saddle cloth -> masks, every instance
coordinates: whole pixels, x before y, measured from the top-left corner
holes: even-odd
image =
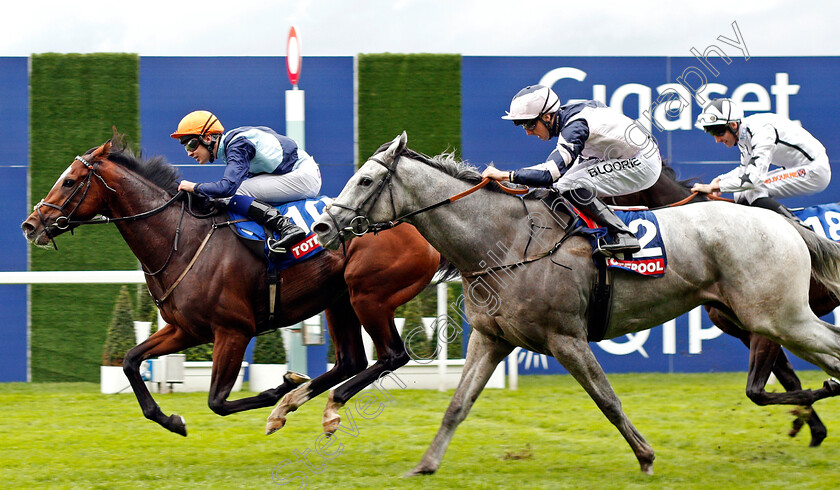
[[[318,219],[332,199],[324,195],[313,199],[294,201],[275,206],[282,214],[290,218],[295,224],[303,229],[307,234],[305,239],[291,247],[287,254],[270,254],[265,244],[266,234],[264,227],[242,215],[229,210],[229,217],[231,221],[244,219],[244,221],[232,224],[232,228],[239,237],[246,240],[262,243],[262,252],[268,263],[279,271],[311,258],[324,251],[318,242],[316,236],[311,230],[314,221]]]
[[[789,210],[806,224],[812,228],[818,235],[825,237],[836,242],[840,242],[840,203],[830,203],[801,208],[793,208]]]
[[[629,257],[619,258],[609,257],[606,261],[608,268],[627,270],[648,277],[663,277],[667,264],[666,252],[660,231],[658,221],[654,213],[647,209],[615,211],[616,215],[623,221],[636,236],[642,249]],[[591,239],[593,246],[593,252],[597,246],[598,239],[604,237],[607,233],[606,228],[600,227],[576,209],[579,217],[587,225],[580,231]]]

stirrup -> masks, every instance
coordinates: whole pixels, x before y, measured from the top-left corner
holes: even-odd
[[[266,245],[269,250],[270,251],[277,254],[285,254],[288,250],[284,247],[279,245],[281,240],[276,239],[272,237],[268,237],[266,240]]]
[[[271,252],[278,254],[283,254],[287,253],[290,247],[306,238],[306,232],[296,226],[297,230],[298,231],[291,234],[284,235],[277,239],[270,235],[266,239],[266,245]]]
[[[622,239],[620,234],[614,235],[615,243],[609,243],[603,238],[599,239],[597,245],[596,252],[608,257],[614,257],[619,254],[627,254],[631,255],[641,250],[640,245],[633,235],[632,241],[629,241],[629,237],[627,237],[628,241],[623,240]]]

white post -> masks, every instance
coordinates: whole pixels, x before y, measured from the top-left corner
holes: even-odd
[[[286,90],[285,94],[286,112],[286,135],[293,139],[297,142],[299,148],[305,151],[305,90],[299,90],[296,85],[292,90]]]
[[[301,58],[300,45],[295,28],[291,27],[287,44],[287,72],[293,88],[285,91],[286,127],[285,134],[296,142],[301,150],[305,150],[305,90],[299,90],[297,84],[301,66]],[[303,323],[298,323],[291,330],[291,338],[287,346],[289,370],[306,374],[308,365],[307,350],[303,337]]]
[[[521,347],[516,347],[507,358],[508,364],[509,382],[509,386],[508,386],[510,390],[518,390],[518,354],[521,350]]]
[[[448,298],[447,291],[447,284],[442,282],[437,285],[437,342],[439,369],[439,381],[438,390],[442,392],[446,390],[447,354],[447,341],[448,329],[447,302]]]

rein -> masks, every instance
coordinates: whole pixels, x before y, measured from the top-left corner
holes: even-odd
[[[668,205],[667,207],[673,207],[680,206],[686,204],[691,201],[701,193],[698,192],[692,192],[689,196],[677,202]],[[735,201],[731,199],[712,195],[713,194],[707,194],[707,199],[721,201],[734,203]]]
[[[151,210],[131,216],[113,218],[102,216],[89,220],[81,220],[75,221],[71,219],[86,197],[90,189],[92,177],[98,178],[105,188],[115,193],[118,192],[108,185],[103,178],[96,170],[95,163],[91,163],[81,156],[76,156],[75,160],[81,162],[89,171],[83,182],[75,188],[60,206],[46,202],[42,199],[34,207],[47,234],[55,249],[57,250],[57,245],[54,240],[55,235],[49,229],[54,228],[63,231],[87,224],[103,224],[144,219],[159,213],[172,204],[183,195],[185,191],[180,191],[169,200],[160,206]],[[44,206],[58,210],[61,214],[52,225],[47,226],[40,210]],[[73,210],[65,214],[65,209],[70,202],[83,187],[84,189],[81,198]]]
[[[91,163],[81,156],[76,156],[75,160],[81,162],[89,171],[87,176],[71,193],[60,206],[42,201],[34,206],[49,238],[57,251],[54,235],[49,231],[53,227],[62,231],[80,226],[87,224],[102,224],[142,220],[160,213],[184,195],[188,198],[182,201],[180,215],[169,254],[160,269],[154,272],[147,272],[145,266],[141,264],[145,275],[151,277],[158,275],[168,266],[174,254],[178,249],[181,227],[185,212],[189,212],[190,215],[200,219],[211,217],[215,214],[199,215],[192,210],[192,195],[183,191],[179,191],[170,199],[161,205],[148,211],[129,216],[113,218],[102,216],[88,220],[72,220],[71,218],[79,208],[90,190],[92,178],[97,177],[104,187],[112,192],[117,193],[115,189],[109,186],[104,179],[96,170],[96,162]],[[217,228],[233,223],[229,221],[224,223],[212,223],[210,229],[191,260],[181,274],[160,298],[153,298],[159,308],[189,272]],[[58,210],[61,214],[52,225],[47,226],[43,215],[40,210],[44,206]],[[84,190],[80,199],[71,212],[65,214],[65,209],[72,200],[83,188]]]
[[[369,203],[371,209],[384,190],[385,185],[388,185],[392,209],[396,215],[392,192],[391,181],[400,157],[399,155],[394,159],[393,167],[388,165],[378,158],[372,157],[370,159],[388,169],[388,175],[380,183],[375,192],[370,195],[360,206],[353,208],[333,202],[325,211],[338,230],[338,223],[329,211],[330,206],[346,209],[356,213],[349,226],[342,229],[358,236],[371,232],[375,234],[381,231],[393,228],[411,217],[454,202],[467,196],[486,186],[492,179],[485,177],[476,185],[460,193],[417,210],[407,213],[388,221],[371,224],[362,208]],[[564,236],[553,245],[551,249],[523,259],[517,262],[488,268],[478,271],[462,273],[462,277],[472,278],[488,274],[497,271],[517,267],[553,255],[573,233],[584,225],[578,224],[565,230]],[[527,187],[516,189],[505,186],[499,181],[495,181],[504,192],[514,195],[525,195],[531,190]],[[346,248],[345,241],[341,238],[342,246]],[[344,234],[339,233],[339,238]],[[530,226],[534,226],[533,220]]]
[[[406,219],[445,205],[450,204],[473,193],[487,185],[492,179],[485,177],[476,185],[460,193],[420,209],[410,212],[398,217],[393,220],[385,222],[371,224],[372,232],[377,233],[383,230],[392,228],[406,220]],[[526,188],[518,189],[509,188],[496,181],[499,186],[504,192],[515,195],[522,195],[527,193],[530,189]]]
[[[370,195],[360,206],[353,208],[336,203],[331,204],[326,211],[335,225],[338,224],[329,211],[329,207],[333,206],[351,211],[356,214],[349,226],[343,229],[352,233],[358,237],[370,232],[376,234],[384,230],[393,228],[409,218],[445,205],[450,204],[475,192],[488,184],[492,179],[485,177],[476,185],[460,193],[435,203],[397,217],[392,220],[371,224],[367,218],[367,214],[362,208],[369,203],[371,209],[384,190],[386,184],[388,187],[392,209],[396,215],[392,191],[391,181],[400,157],[399,154],[394,161],[393,166],[388,165],[380,159],[373,157],[369,158],[389,170],[387,176],[381,181],[375,192]],[[522,195],[529,192],[530,188],[515,189],[507,187],[496,181],[499,186],[504,192],[515,195]]]

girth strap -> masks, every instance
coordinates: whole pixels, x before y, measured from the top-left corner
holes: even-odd
[[[608,268],[604,257],[600,257],[595,260],[598,273],[596,277],[596,281],[590,294],[589,307],[587,317],[587,340],[590,342],[598,342],[604,339],[604,338],[611,314],[612,299],[611,274]]]
[[[279,287],[279,277],[276,268],[272,267],[268,272],[268,278],[269,296],[268,300],[269,304],[269,311],[268,320],[271,325],[274,322],[276,305],[280,303],[279,298],[281,291]]]

